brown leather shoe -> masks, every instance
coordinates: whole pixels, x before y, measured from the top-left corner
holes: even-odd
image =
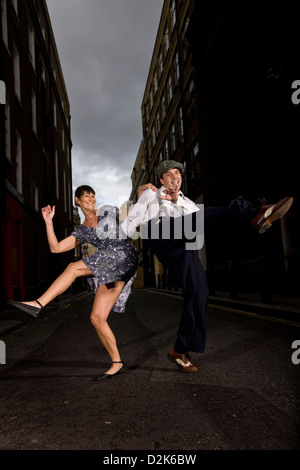
[[[263,205],[259,213],[251,222],[253,226],[260,234],[264,232],[269,229],[274,221],[281,218],[287,213],[291,206],[293,202],[293,197],[286,197],[278,202],[277,204],[271,205]]]
[[[187,373],[194,373],[198,372],[198,368],[190,362],[190,358],[188,354],[188,353],[183,354],[179,354],[175,352],[174,348],[172,348],[169,352],[167,356],[168,357],[170,361],[175,362],[180,372]]]

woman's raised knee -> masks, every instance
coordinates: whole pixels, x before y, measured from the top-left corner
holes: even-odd
[[[79,261],[80,262],[72,262],[68,264],[65,270],[65,271],[73,273],[74,277],[78,277],[83,275],[85,274],[89,274],[89,271],[87,267]]]
[[[75,272],[76,268],[76,262],[72,262],[68,264],[65,270],[68,271],[72,271],[74,270]]]

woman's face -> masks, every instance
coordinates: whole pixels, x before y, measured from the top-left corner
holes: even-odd
[[[95,194],[84,191],[84,193],[79,197],[81,198],[75,198],[75,202],[80,206],[81,210],[85,210],[84,209],[88,211],[94,210],[96,202]]]

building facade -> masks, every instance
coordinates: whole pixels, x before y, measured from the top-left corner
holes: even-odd
[[[299,184],[292,168],[295,155],[299,110],[291,103],[291,84],[297,77],[292,66],[297,48],[297,38],[291,33],[285,36],[281,27],[289,17],[287,9],[271,8],[271,4],[259,9],[254,4],[248,10],[237,1],[203,2],[192,0],[165,0],[162,11],[142,104],[142,119],[144,154],[143,182],[159,185],[156,169],[162,160],[173,159],[184,164],[183,191],[190,199],[208,206],[226,206],[240,194],[250,201],[255,208],[260,206],[260,199],[266,198],[268,203],[274,203],[284,196],[294,196],[294,204],[286,217],[262,237],[246,224],[234,227],[230,224],[222,230],[206,236],[204,249],[199,254],[207,272],[211,294],[226,291],[232,298],[248,291],[256,293],[264,300],[269,301],[272,294],[280,291],[294,293],[297,285],[296,274],[299,263],[299,231],[297,220],[299,209]],[[154,261],[144,252],[145,284],[153,286],[168,283]],[[132,176],[140,165],[138,158]],[[295,24],[291,31],[298,31]]]
[[[60,239],[68,235],[73,227],[71,159],[70,105],[46,2],[42,0],[1,0],[0,59],[0,78],[6,85],[6,104],[1,106],[1,119],[0,124],[1,138],[0,145],[1,175],[1,209],[2,285],[1,300],[30,298],[46,288],[64,267],[71,255],[57,257],[49,252],[45,230],[45,225],[41,215],[41,208],[49,204],[56,207],[54,222],[56,236]]]
[[[184,169],[182,189],[187,196],[192,198],[196,203],[202,203],[203,197],[201,174],[201,157],[200,152],[198,115],[196,111],[194,71],[192,61],[192,56],[186,36],[194,4],[194,1],[182,1],[172,0],[164,2],[143,99],[141,108],[143,135],[143,140],[141,146],[143,150],[143,165],[140,164],[141,158],[139,152],[132,175],[133,183],[133,188],[131,196],[133,200],[139,185],[146,182],[159,186],[156,169],[162,160],[173,159],[180,162],[184,165]],[[140,259],[144,267],[144,284],[150,286],[168,286],[171,281],[157,259],[144,251],[140,241]],[[205,249],[198,254],[205,264]]]
[[[193,69],[191,65],[191,56],[185,38],[185,34],[189,23],[191,2],[173,0],[164,3],[146,86],[142,103],[142,114],[143,136],[145,144],[146,166],[146,177],[154,184],[159,184],[156,172],[156,168],[163,159],[175,159],[183,163],[186,170],[190,162],[198,152],[199,144],[197,140],[197,130],[194,95],[194,82]],[[184,180],[184,191],[187,192],[187,181]]]

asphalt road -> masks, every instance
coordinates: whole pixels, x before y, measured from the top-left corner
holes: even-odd
[[[126,373],[105,382],[94,382],[94,376],[108,369],[109,358],[99,341],[89,319],[92,302],[92,296],[86,293],[59,306],[46,308],[37,321],[30,319],[1,339],[6,344],[6,364],[0,365],[1,427],[0,450],[94,450],[118,451],[134,450],[159,451],[244,450],[300,450],[299,415],[299,403],[300,365],[292,362],[292,343],[300,338],[300,328],[283,322],[276,322],[210,305],[207,314],[207,345],[205,354],[191,353],[191,357],[201,370],[198,374],[188,375],[181,373],[165,356],[174,343],[182,302],[181,297],[144,290],[135,290],[130,297],[125,314],[111,313],[109,322],[116,335],[122,356],[127,365]]]

